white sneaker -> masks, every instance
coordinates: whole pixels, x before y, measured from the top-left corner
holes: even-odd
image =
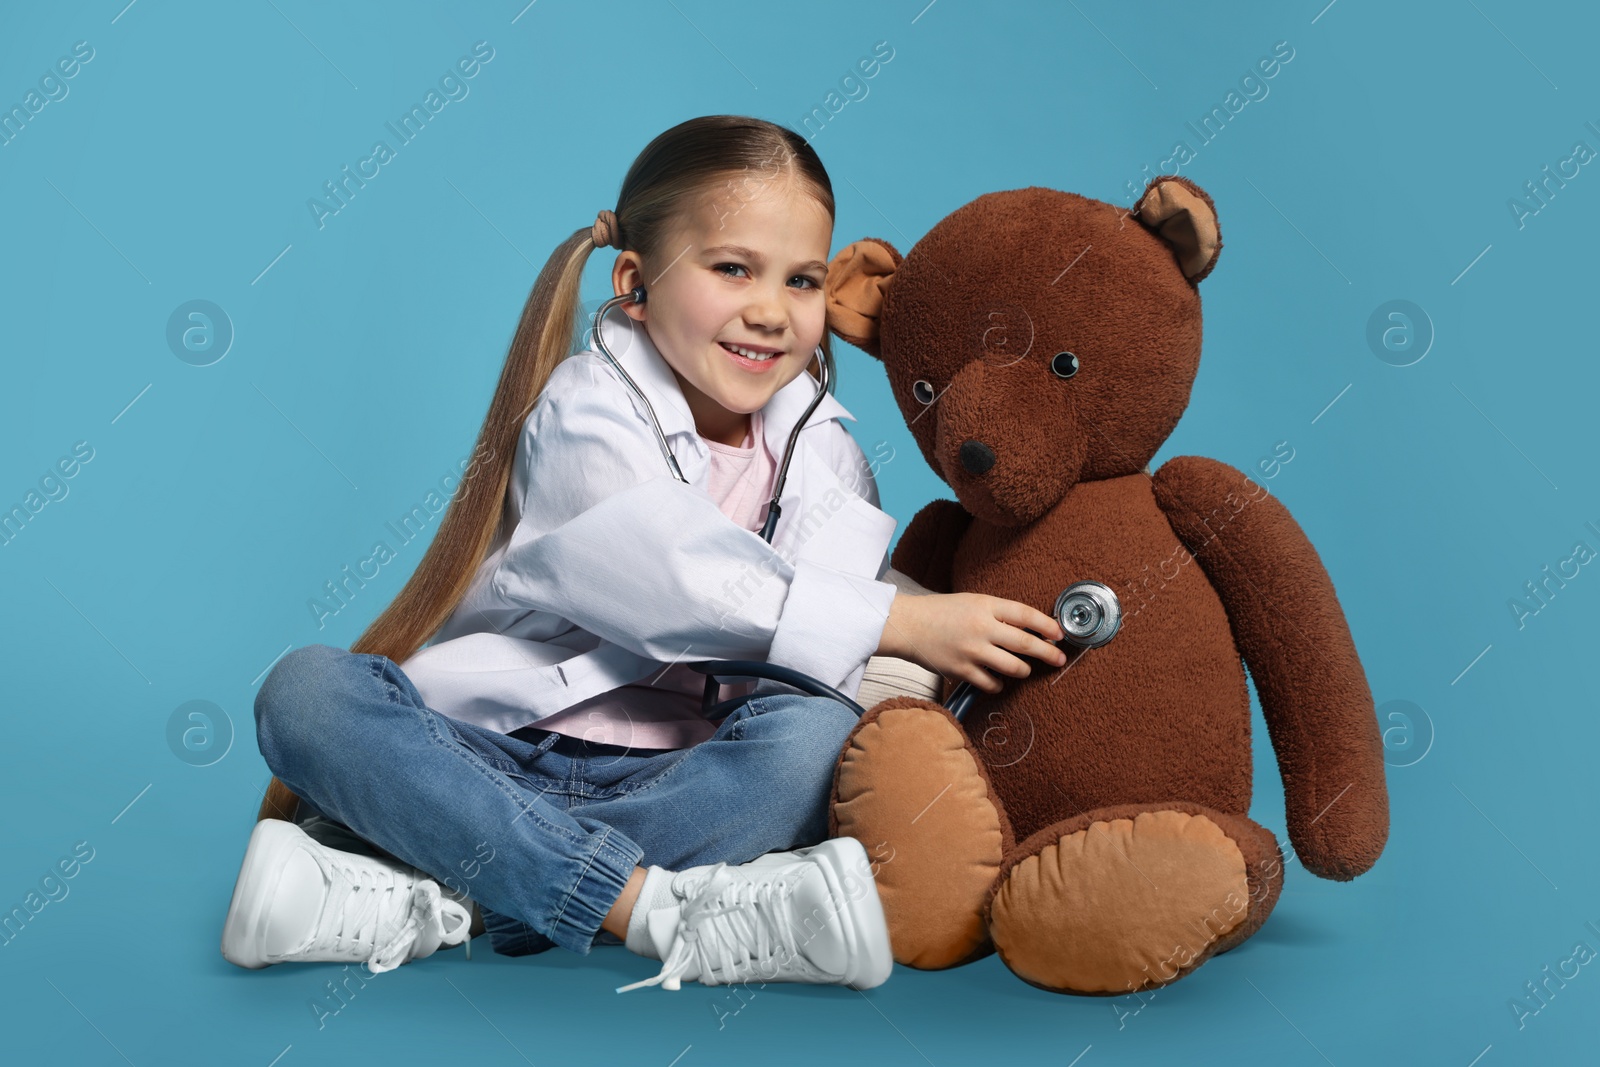
[[[282,962],[366,962],[371,973],[382,973],[410,960],[430,955],[443,945],[456,945],[466,940],[472,922],[469,908],[417,869],[382,858],[341,851],[322,844],[292,822],[266,818],[255,823],[232,897],[221,940],[222,955],[235,965],[255,969]]]
[[[771,853],[736,868],[723,864],[689,868],[671,876],[672,904],[653,908],[646,916],[650,936],[664,962],[661,972],[653,978],[619,987],[619,992],[656,984],[675,991],[686,978],[708,985],[779,981],[842,984],[865,990],[886,981],[894,964],[885,919],[864,847],[854,838],[842,837],[788,853]]]

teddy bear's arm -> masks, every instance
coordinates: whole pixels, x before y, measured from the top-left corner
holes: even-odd
[[[1237,469],[1212,459],[1184,455],[1168,461],[1153,476],[1155,498],[1183,546],[1198,561],[1226,608],[1236,643],[1255,682],[1284,783],[1289,836],[1305,867],[1320,877],[1347,880],[1369,869],[1385,846],[1389,820],[1382,743],[1370,690],[1334,587],[1314,547],[1284,505]]]
[[[929,503],[916,514],[901,537],[892,555],[891,564],[894,569],[935,593],[951,593],[953,559],[956,548],[971,522],[971,515],[956,501],[940,499]]]

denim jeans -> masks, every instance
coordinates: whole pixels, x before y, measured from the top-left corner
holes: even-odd
[[[254,708],[259,748],[274,775],[327,818],[478,903],[494,951],[515,956],[559,946],[586,955],[636,864],[675,869],[718,862],[745,863],[767,852],[813,845],[827,837],[827,809],[835,761],[857,719],[847,706],[829,698],[787,693],[746,696],[710,738],[688,749],[633,751],[527,727],[505,735],[428,709],[410,681],[390,658],[317,644],[294,649],[274,666],[257,694]]]

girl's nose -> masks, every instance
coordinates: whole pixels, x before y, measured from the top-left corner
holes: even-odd
[[[763,287],[752,294],[750,301],[744,311],[744,319],[751,328],[781,332],[788,324],[787,307],[782,297]]]

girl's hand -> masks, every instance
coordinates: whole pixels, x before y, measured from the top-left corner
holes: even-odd
[[[1057,667],[1065,665],[1067,654],[1044,639],[1061,640],[1065,635],[1053,617],[1021,602],[977,593],[914,595],[899,593],[893,601],[877,654],[912,660],[942,676],[969,681],[982,692],[998,693],[1004,685],[989,672],[1022,679],[1031,673],[1031,666],[1018,656],[1028,656]]]

